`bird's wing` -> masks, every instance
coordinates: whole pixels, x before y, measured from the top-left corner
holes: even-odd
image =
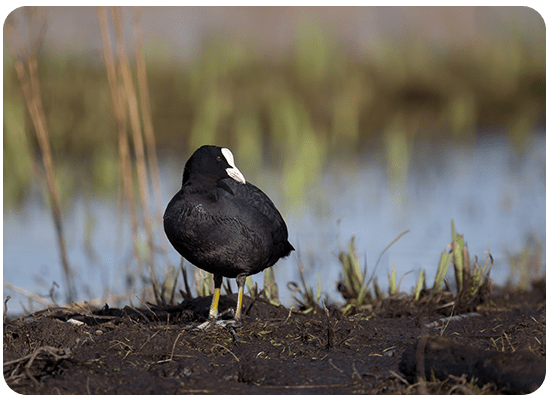
[[[288,234],[286,225],[280,213],[267,195],[254,185],[250,183],[242,184],[230,178],[219,180],[218,186],[219,195],[223,196],[235,202],[241,203],[244,207],[251,207],[266,218],[274,229],[276,238],[280,240],[287,240]]]

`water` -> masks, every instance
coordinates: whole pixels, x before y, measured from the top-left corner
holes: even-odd
[[[248,180],[263,188],[279,207],[289,225],[289,239],[297,251],[274,267],[282,303],[288,306],[293,304],[292,295],[285,285],[288,281],[300,282],[298,271],[299,260],[304,264],[307,285],[315,288],[319,275],[323,292],[332,301],[343,302],[336,290],[336,282],[340,276],[340,265],[336,256],[341,248],[346,249],[351,237],[355,236],[361,264],[367,263],[369,277],[380,254],[402,231],[411,230],[384,253],[377,268],[376,275],[381,288],[387,288],[387,275],[395,263],[398,280],[402,278],[400,290],[409,292],[414,285],[420,268],[426,269],[427,284],[432,285],[441,252],[451,240],[451,218],[458,232],[465,236],[471,255],[477,255],[482,263],[489,246],[495,262],[491,275],[496,283],[504,283],[509,275],[507,255],[520,253],[529,234],[545,243],[546,236],[545,161],[545,136],[537,135],[524,157],[517,156],[501,137],[482,137],[474,148],[447,148],[437,157],[428,147],[415,152],[405,194],[407,201],[401,204],[388,186],[386,171],[379,157],[366,157],[357,165],[336,165],[328,169],[319,182],[305,197],[301,206],[289,208],[279,193],[274,193],[276,173],[247,174],[246,166],[235,161]],[[129,224],[118,217],[117,200],[81,196],[76,198],[70,212],[64,215],[69,260],[74,270],[80,301],[126,291],[125,271],[135,267],[131,254]],[[4,209],[4,281],[36,294],[47,295],[55,281],[62,288],[55,288],[56,294],[64,293],[58,250],[51,217],[37,192],[19,212]],[[166,204],[179,187],[184,160],[165,160],[161,165],[162,203]],[[178,266],[180,258],[167,242],[160,229],[156,241],[167,248],[167,254],[157,260],[157,273],[162,276],[168,262]],[[24,296],[4,288],[4,299],[10,294],[9,313],[20,313],[29,302]],[[253,278],[262,287],[263,273]],[[186,264],[189,271],[194,270],[190,264]],[[134,296],[133,305],[140,301]],[[56,299],[63,302],[62,295]]]

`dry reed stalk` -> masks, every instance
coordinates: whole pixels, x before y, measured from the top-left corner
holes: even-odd
[[[139,90],[144,132],[146,143],[147,154],[153,188],[153,192],[155,203],[155,215],[158,226],[162,226],[162,215],[161,211],[163,207],[160,185],[160,176],[156,151],[156,146],[152,121],[149,97],[148,83],[147,79],[145,57],[144,55],[141,6],[135,7],[135,32],[137,77]],[[162,242],[166,245],[166,241]]]
[[[13,58],[16,72],[20,82],[22,91],[35,129],[45,173],[47,190],[49,197],[49,202],[55,226],[65,282],[67,287],[66,296],[67,302],[71,302],[76,294],[76,290],[72,281],[72,272],[68,260],[62,222],[60,204],[56,183],[55,174],[47,124],[41,98],[40,85],[38,74],[37,54],[42,42],[45,30],[45,21],[42,25],[34,43],[29,42],[26,63],[21,60],[19,56],[26,53],[23,42],[14,28],[12,16],[4,25],[5,38]],[[29,25],[29,41],[34,39]],[[28,17],[29,23],[32,16],[29,10]]]
[[[149,198],[147,176],[147,171],[141,125],[138,110],[138,104],[128,59],[125,48],[122,25],[122,16],[120,7],[113,7],[113,14],[115,29],[117,40],[117,48],[118,60],[128,108],[136,161],[138,184],[140,190],[141,209],[144,227],[145,228],[149,250],[148,255],[148,264],[152,269],[154,266],[154,244],[149,205]]]
[[[123,88],[119,81],[117,74],[117,68],[113,56],[113,52],[109,33],[107,16],[105,7],[98,7],[97,11],[101,34],[108,81],[114,107],[114,114],[118,129],[119,162],[121,171],[122,191],[121,195],[124,200],[120,201],[120,208],[124,209],[124,203],[128,204],[132,237],[132,246],[134,258],[136,259],[140,270],[143,268],[142,262],[137,245],[138,241],[138,223],[136,207],[132,191],[132,182],[130,152],[127,134],[126,114],[125,112],[126,106]],[[123,216],[123,211],[118,214]]]

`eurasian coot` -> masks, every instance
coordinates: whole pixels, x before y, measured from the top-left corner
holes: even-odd
[[[238,301],[234,319],[239,322],[241,318],[242,299],[246,277],[260,272],[272,266],[282,257],[287,257],[294,248],[288,241],[288,233],[286,225],[281,215],[271,200],[257,187],[247,182],[241,172],[235,167],[233,155],[229,149],[215,146],[202,146],[194,152],[185,165],[182,186],[169,203],[164,214],[164,227],[166,235],[173,246],[182,256],[196,266],[214,275],[215,292],[213,296],[209,314],[210,319],[216,319],[218,315],[218,304],[223,277],[236,278],[238,286]]]

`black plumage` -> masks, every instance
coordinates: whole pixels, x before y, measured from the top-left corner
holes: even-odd
[[[272,266],[282,257],[287,257],[294,248],[288,241],[288,231],[282,216],[268,196],[255,186],[245,181],[244,176],[235,166],[232,153],[228,149],[215,146],[203,146],[194,152],[185,165],[181,190],[169,202],[164,215],[164,229],[169,240],[175,249],[185,258],[197,267],[214,274],[215,291],[210,312],[210,318],[216,318],[220,287],[223,277],[236,278],[239,288],[239,295],[235,319],[239,320],[241,316],[242,294],[246,277],[260,272]]]

